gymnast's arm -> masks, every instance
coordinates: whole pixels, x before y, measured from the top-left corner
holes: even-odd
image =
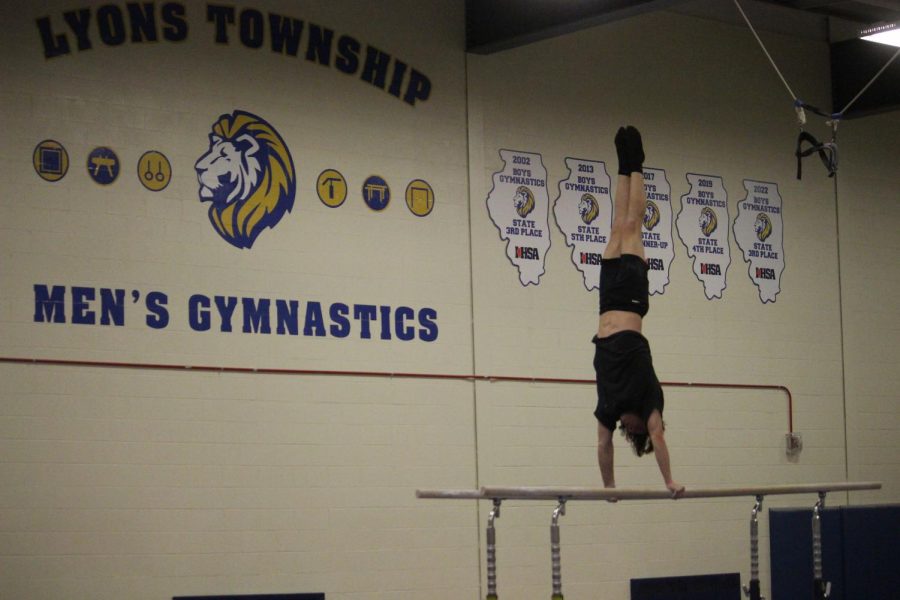
[[[601,423],[598,423],[598,460],[604,487],[611,488],[615,488],[614,467],[614,451],[612,438],[613,438],[612,432]]]
[[[654,410],[651,414],[647,421],[648,431],[651,437],[656,458],[662,476],[668,489],[673,492],[673,496],[677,497],[682,494],[685,488],[672,479],[669,455],[667,445],[665,439],[664,430],[661,416],[659,410]]]

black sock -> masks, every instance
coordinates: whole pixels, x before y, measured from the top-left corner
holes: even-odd
[[[629,176],[631,172],[627,155],[625,127],[620,127],[615,137],[615,143],[619,164],[618,174],[622,175]]]
[[[645,157],[640,132],[634,127],[629,125],[625,130],[624,134],[626,154],[626,160],[629,169],[629,173],[638,172],[643,173],[642,168]]]

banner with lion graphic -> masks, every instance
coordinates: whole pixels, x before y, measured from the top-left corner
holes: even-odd
[[[569,174],[567,178],[559,182],[559,194],[554,204],[554,216],[567,244],[571,249],[571,261],[582,275],[585,288],[589,291],[599,288],[600,260],[610,237],[612,218],[612,202],[610,190],[610,177],[603,162],[567,157],[565,161]]]
[[[780,279],[785,266],[783,240],[782,199],[775,183],[744,179],[743,184],[748,195],[738,203],[738,213],[733,226],[736,243],[743,253],[743,258],[748,264],[748,273],[751,280],[758,289],[760,299],[764,304],[775,301],[780,289]]]
[[[524,286],[532,284],[537,285],[545,271],[545,256],[550,247],[549,226],[549,199],[547,187],[547,173],[540,154],[503,149],[499,151],[505,167],[493,175],[493,187],[486,201],[489,215],[499,232],[501,239],[507,241],[506,254],[511,263],[518,268],[520,282]]]
[[[671,188],[664,169],[645,168],[643,172],[644,186],[647,199],[647,205],[642,225],[642,242],[648,267],[649,294],[654,295],[662,295],[670,281],[670,267],[675,255],[673,240],[673,222],[671,200]]]
[[[706,299],[721,298],[726,287],[726,273],[731,261],[728,224],[730,220],[728,210],[727,193],[721,176],[687,173],[686,177],[691,190],[680,199],[682,207],[676,219],[676,224],[680,238],[685,246],[689,257],[693,259],[692,269],[696,277],[703,283]]]

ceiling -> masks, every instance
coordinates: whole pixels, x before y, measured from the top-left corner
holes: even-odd
[[[726,0],[466,0],[467,32],[467,50],[474,53],[488,54],[590,27],[655,11],[666,10],[742,25],[743,21],[734,3]],[[756,29],[828,41],[851,39],[860,28],[883,22],[900,22],[900,0],[741,0],[741,4]]]
[[[873,24],[879,22],[897,21],[900,16],[900,2],[888,0],[865,0],[857,1],[835,0],[786,0],[776,1],[770,0],[769,3],[824,16],[844,19],[863,24]]]
[[[658,11],[669,11],[744,26],[744,21],[734,1],[720,0],[466,0],[467,52],[479,54],[491,54],[579,30]],[[900,0],[737,0],[756,30],[821,41],[831,44],[833,105],[843,107],[895,53],[892,47],[857,40],[859,30],[874,25],[900,21]],[[897,59],[844,117],[849,118],[900,109],[900,59]]]

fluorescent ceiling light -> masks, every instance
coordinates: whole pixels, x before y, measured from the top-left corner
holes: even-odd
[[[870,41],[895,46],[900,47],[900,23],[892,23],[871,27],[860,32],[860,38]]]

